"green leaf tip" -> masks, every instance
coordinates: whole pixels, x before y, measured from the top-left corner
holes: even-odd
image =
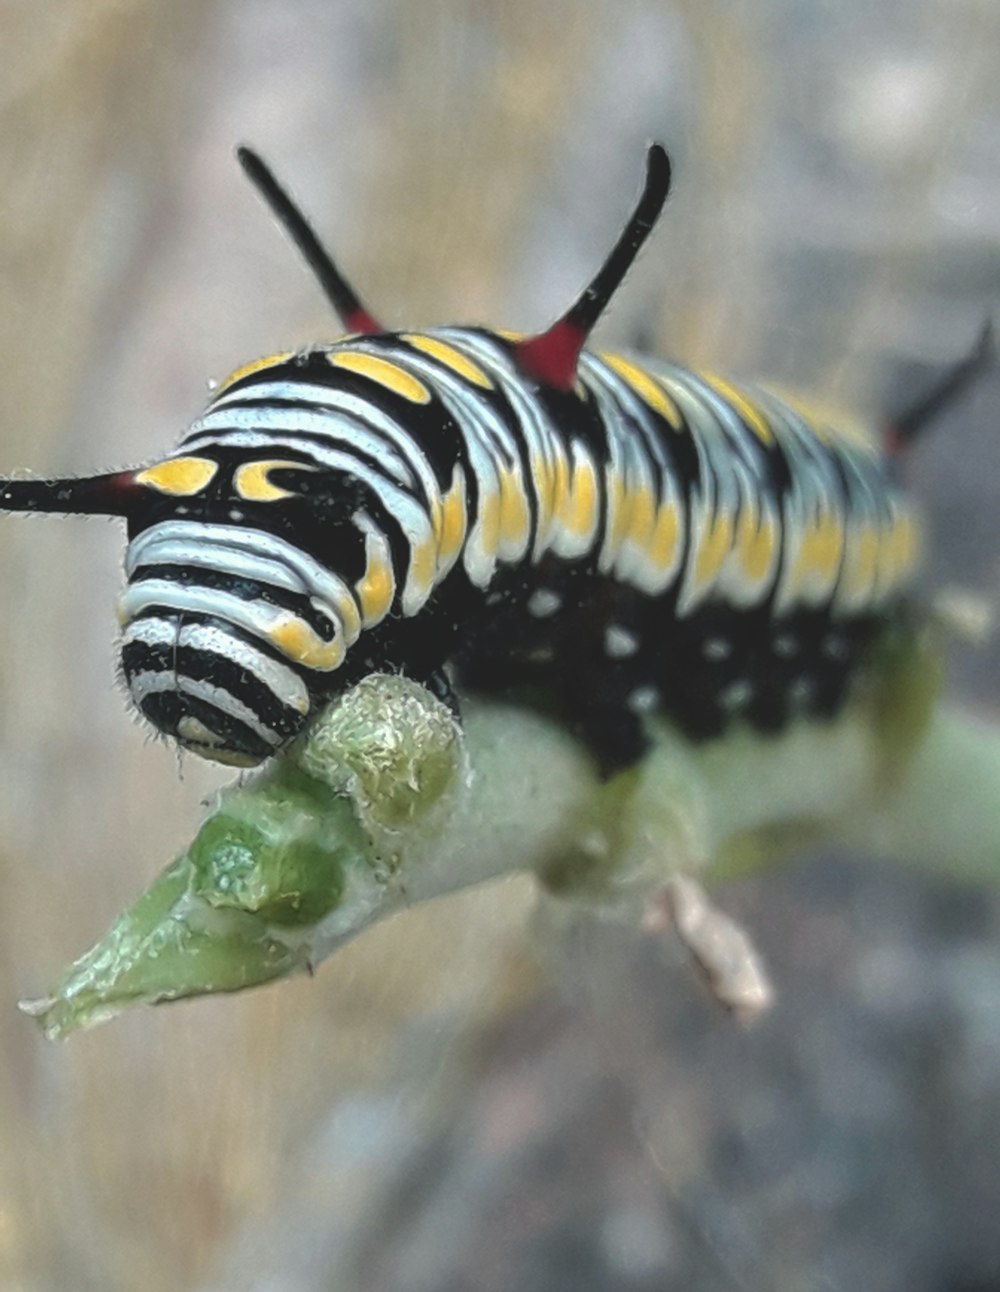
[[[375,676],[348,692],[320,715],[308,737],[244,782],[221,793],[188,849],[115,924],[105,937],[66,972],[49,997],[21,1003],[52,1038],[101,1022],[133,1003],[156,1003],[201,994],[241,990],[305,968],[318,955],[402,901],[390,883],[397,856],[384,846],[387,832],[399,843],[418,829],[425,840],[428,821],[438,812],[462,765],[462,740],[452,714],[423,688],[401,677]]]
[[[190,866],[186,855],[171,865],[135,904],[117,920],[107,935],[68,969],[48,998],[20,1003],[21,1009],[38,1020],[47,1037],[54,1039],[108,1020],[135,1003],[157,1003],[195,995],[235,991],[283,976],[304,967],[300,953],[270,937],[264,923],[237,911],[217,912],[189,897]]]
[[[314,966],[372,924],[407,906],[519,871],[531,871],[564,905],[584,903],[641,923],[682,875],[707,885],[773,863],[810,840],[855,838],[885,854],[930,858],[941,867],[1000,878],[997,782],[1000,736],[934,710],[938,670],[934,650],[907,634],[872,668],[869,685],[829,723],[800,719],[773,737],[738,726],[722,740],[695,745],[664,721],[649,722],[650,750],[634,769],[602,782],[586,748],[556,721],[528,708],[475,697],[465,702],[461,732],[451,712],[420,685],[397,676],[371,676],[330,705],[287,752],[219,797],[192,843],[89,953],[68,969],[50,997],[23,1005],[52,1037],[97,1023],[130,1005],[247,988]]]

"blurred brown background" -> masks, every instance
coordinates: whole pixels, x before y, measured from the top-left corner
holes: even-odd
[[[531,889],[518,881],[413,913],[371,933],[308,980],[237,999],[142,1012],[58,1047],[43,1041],[13,1002],[39,993],[188,838],[216,774],[152,741],[130,721],[115,685],[113,635],[122,539],[113,523],[22,519],[0,524],[0,1289],[253,1289],[257,1292],[740,1289],[984,1292],[1000,1288],[1000,907],[996,896],[846,858],[819,857],[727,895],[765,945],[782,993],[774,1016],[747,1035],[709,1011],[683,974],[626,931],[593,926],[568,935],[531,915]],[[231,148],[252,141],[292,186],[380,317],[405,326],[465,320],[538,328],[564,306],[605,252],[636,190],[648,139],[669,145],[677,173],[668,215],[605,325],[602,337],[796,385],[865,410],[894,399],[965,347],[1000,299],[1000,10],[994,0],[352,0],[5,0],[0,5],[0,466],[63,473],[139,463],[169,446],[203,403],[207,384],[250,356],[332,335],[325,304],[239,174]],[[929,579],[996,591],[1000,381],[990,377],[925,450],[915,472],[937,532]],[[956,652],[954,690],[993,711],[997,653]]]

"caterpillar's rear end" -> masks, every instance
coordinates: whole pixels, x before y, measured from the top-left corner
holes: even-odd
[[[128,521],[127,585],[122,602],[122,671],[133,702],[156,729],[203,756],[250,766],[281,750],[329,697],[373,670],[403,670],[455,703],[452,685],[505,691],[563,712],[609,772],[642,757],[648,715],[661,711],[694,738],[719,736],[735,721],[774,731],[798,717],[830,717],[844,705],[877,640],[903,613],[917,558],[916,520],[897,482],[895,461],[878,446],[824,425],[772,396],[664,363],[587,352],[586,338],[660,214],[671,180],[666,153],[653,146],[641,200],[604,265],[579,299],[548,331],[534,338],[457,326],[424,333],[387,333],[360,303],[299,212],[258,157],[241,149],[241,161],[307,259],[352,335],[339,343],[255,360],[229,377],[175,453],[148,467],[80,480],[8,481],[0,485],[0,503],[9,510],[116,513]],[[937,407],[932,398],[897,423],[893,447],[900,447]],[[967,363],[940,384],[952,392],[977,366]]]

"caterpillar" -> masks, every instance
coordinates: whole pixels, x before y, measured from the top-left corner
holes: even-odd
[[[672,183],[668,154],[653,144],[640,197],[606,261],[575,303],[546,332],[533,336],[458,325],[411,333],[385,330],[364,307],[298,208],[256,152],[237,150],[245,171],[312,269],[348,333],[336,342],[254,359],[228,376],[175,450],[146,466],[83,478],[0,481],[0,508],[9,511],[116,515],[127,524],[120,664],[131,702],[156,730],[203,757],[245,767],[281,751],[329,698],[372,671],[404,671],[456,704],[452,687],[508,691],[562,714],[610,774],[643,756],[647,715],[662,712],[695,739],[721,735],[734,721],[776,732],[798,715],[834,715],[842,708],[878,639],[904,614],[918,556],[918,520],[897,479],[896,452],[935,408],[933,397],[901,419],[882,446],[827,423],[768,393],[670,363],[587,350],[587,339],[659,217]],[[968,361],[937,392],[965,378]]]

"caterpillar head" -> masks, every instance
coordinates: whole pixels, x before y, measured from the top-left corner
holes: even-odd
[[[363,561],[364,539],[353,519],[358,493],[352,482],[301,460],[251,457],[226,463],[218,451],[212,456],[176,456],[137,473],[134,484],[160,497],[132,522],[125,564],[127,583],[121,602],[121,670],[134,705],[157,729],[199,755],[236,765],[254,765],[276,752],[299,732],[317,703],[334,692],[347,651],[359,637],[363,621],[358,589],[333,570]]]
[[[378,623],[397,602],[404,618],[417,613],[429,596],[437,578],[457,558],[461,527],[451,522],[464,514],[464,485],[457,467],[450,493],[429,510],[398,490],[408,515],[395,517],[409,551],[399,591],[387,539],[367,517],[361,474],[328,472],[303,456],[257,456],[246,446],[234,453],[192,433],[185,449],[153,466],[80,479],[0,481],[0,510],[118,515],[128,520],[127,585],[122,601],[122,674],[136,708],[160,731],[199,755],[227,763],[253,766],[279,750],[299,732],[318,703],[337,690],[336,676],[361,630]],[[514,343],[513,355],[525,377],[539,385],[570,392],[583,343],[658,217],[670,186],[670,165],[663,149],[654,144],[648,152],[646,182],[633,215],[595,278],[569,310],[544,333]],[[300,211],[255,152],[239,149],[240,163],[308,262],[349,333],[367,336],[384,331],[344,279]],[[285,355],[263,359],[238,371],[216,396],[214,409],[240,396],[236,388],[255,374],[291,360],[294,380],[310,356]],[[359,374],[359,358],[318,351],[328,378],[333,366]],[[338,526],[349,531],[356,555],[343,578],[345,552],[337,546]],[[392,366],[368,355],[361,360],[367,376]]]
[[[201,756],[232,765],[253,766],[278,751],[300,731],[318,702],[337,690],[337,674],[363,626],[359,591],[309,551],[305,536],[320,529],[326,536],[325,554],[342,553],[361,570],[360,588],[376,554],[355,520],[357,493],[350,482],[329,477],[318,487],[316,468],[304,462],[273,459],[223,463],[206,456],[179,455],[147,468],[85,479],[53,481],[13,481],[0,483],[0,506],[25,511],[119,514],[127,519],[130,540],[125,559],[126,586],[120,604],[122,678],[138,711],[160,732]],[[380,611],[386,612],[394,589],[390,578]]]

